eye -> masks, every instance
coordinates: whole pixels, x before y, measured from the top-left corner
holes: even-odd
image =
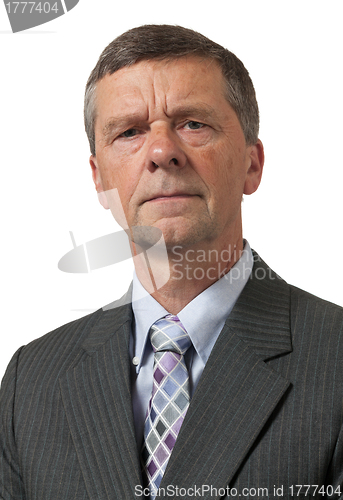
[[[190,122],[186,123],[185,127],[190,129],[193,130],[197,130],[205,126],[203,125],[205,124],[195,121],[188,121]]]
[[[134,128],[131,128],[120,134],[120,137],[129,138],[133,137],[139,133],[139,131],[138,130]]]

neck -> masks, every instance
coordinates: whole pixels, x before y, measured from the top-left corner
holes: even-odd
[[[240,258],[243,250],[242,232],[236,238],[216,246],[209,244],[190,247],[183,247],[177,244],[166,252],[157,246],[152,248],[147,252],[138,251],[133,243],[134,260],[137,276],[144,287],[169,313],[176,315],[190,302],[198,295],[225,275]]]

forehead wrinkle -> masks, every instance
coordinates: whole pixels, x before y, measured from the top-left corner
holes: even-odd
[[[167,94],[170,87],[167,74],[155,70],[153,65],[152,67],[151,90],[151,96],[148,96],[149,101],[147,103],[148,121],[150,116],[150,110],[155,111],[158,109],[159,105],[162,106],[163,111],[166,113],[167,107]],[[166,87],[164,83],[167,80],[168,85]]]
[[[173,74],[167,72],[163,75],[166,82],[167,82],[165,96],[165,108],[167,116],[168,114],[168,108],[172,108],[171,100],[177,96],[177,102],[185,103],[185,105],[180,104],[180,114],[188,114],[188,111],[193,111],[197,112],[205,117],[216,114],[214,108],[209,104],[205,102],[197,96],[197,92],[200,82],[200,88],[203,92],[204,90],[201,85],[203,80],[204,73],[207,73],[212,65],[216,65],[222,74],[219,64],[214,59],[206,58],[203,59],[195,55],[195,59],[206,64],[206,68],[199,67],[195,74],[191,77],[193,78],[192,82],[186,80],[189,87],[186,92],[182,92],[182,87],[180,87],[178,81],[174,82]],[[207,93],[211,94],[210,89],[206,89]],[[196,99],[200,100],[201,104],[196,103]],[[173,92],[175,82],[177,87]],[[172,59],[169,63],[176,63]],[[172,90],[172,94],[170,95],[170,90]],[[178,108],[177,104],[174,108]]]
[[[168,107],[168,103],[170,99],[170,92],[174,93],[173,89],[173,85],[175,82],[175,76],[173,72],[173,65],[179,61],[172,59],[168,60],[147,61],[145,62],[147,71],[150,71],[151,83],[150,87],[151,91],[151,95],[148,97],[149,101],[147,104],[148,106],[148,112],[162,109],[167,116]]]

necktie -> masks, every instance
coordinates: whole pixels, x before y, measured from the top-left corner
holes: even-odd
[[[148,481],[152,499],[154,498],[162,478],[177,437],[189,405],[189,378],[183,355],[191,345],[191,341],[185,329],[177,316],[168,315],[152,325],[149,334],[154,353],[153,388],[145,422],[142,456],[143,465]]]

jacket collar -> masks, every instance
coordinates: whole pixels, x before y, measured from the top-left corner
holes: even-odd
[[[225,324],[231,330],[243,340],[259,355],[265,360],[283,353],[292,351],[290,331],[290,289],[288,284],[270,268],[253,249],[254,266],[249,280],[238,299]],[[132,326],[133,316],[131,303],[132,289],[132,283],[127,292],[122,298],[103,307],[103,314],[86,339],[82,346],[85,351],[90,355],[102,346],[119,329],[126,323]]]

